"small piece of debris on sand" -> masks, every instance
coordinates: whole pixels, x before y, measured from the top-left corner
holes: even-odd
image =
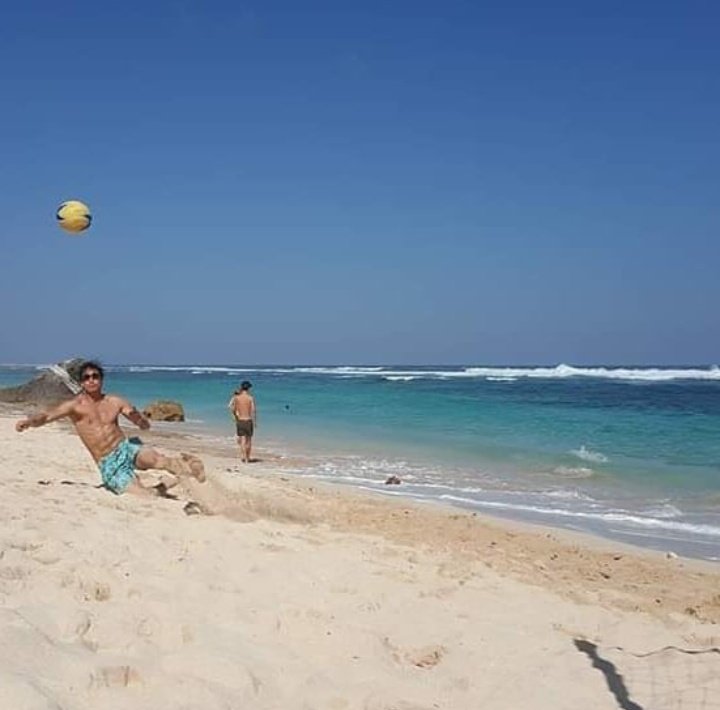
[[[195,515],[202,514],[202,510],[199,504],[193,501],[189,501],[183,508],[184,512],[188,515]]]

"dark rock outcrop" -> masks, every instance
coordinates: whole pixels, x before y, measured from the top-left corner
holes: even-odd
[[[158,421],[171,421],[169,422],[185,421],[184,409],[181,404],[173,401],[158,400],[146,406],[143,412],[144,416],[151,420]]]
[[[59,363],[44,371],[25,384],[16,387],[0,388],[0,402],[17,403],[29,403],[45,405],[51,405],[72,398],[80,389],[78,382],[79,373],[78,371],[83,359],[79,358],[74,358]]]

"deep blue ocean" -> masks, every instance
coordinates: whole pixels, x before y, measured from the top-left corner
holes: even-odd
[[[200,366],[172,367],[135,365],[107,367],[106,390],[124,394],[139,407],[158,398],[179,400],[185,407],[189,429],[232,441],[233,429],[225,404],[242,379],[251,379],[259,413],[256,447],[282,454],[303,456],[295,474],[373,489],[383,493],[444,502],[470,509],[533,522],[577,529],[654,548],[710,559],[720,560],[720,371],[717,367],[627,368],[521,367],[402,367]],[[36,366],[0,366],[0,385],[18,384],[37,374]],[[391,473],[403,479],[400,487],[383,485]]]

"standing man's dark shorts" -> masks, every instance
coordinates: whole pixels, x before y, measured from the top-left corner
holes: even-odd
[[[254,429],[252,420],[236,420],[236,433],[238,437],[247,436],[252,438]]]

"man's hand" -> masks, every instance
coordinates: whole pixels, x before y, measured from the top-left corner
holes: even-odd
[[[151,426],[149,420],[138,410],[134,406],[130,406],[122,410],[123,415],[142,430],[148,430]]]
[[[17,422],[16,425],[16,431],[22,432],[31,427],[39,427],[51,421],[48,413],[42,412],[26,418]]]

